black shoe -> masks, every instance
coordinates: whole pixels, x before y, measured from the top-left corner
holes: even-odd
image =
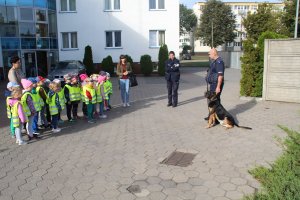
[[[209,117],[205,117],[204,120],[208,121]]]
[[[178,104],[173,104],[172,106],[173,108],[178,106],[176,105]]]
[[[39,136],[37,134],[33,134],[33,138],[38,139],[39,139]]]
[[[168,107],[172,106],[172,103],[168,103],[167,106]]]

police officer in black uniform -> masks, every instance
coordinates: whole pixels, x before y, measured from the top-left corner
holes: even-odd
[[[221,101],[220,98],[223,89],[224,83],[224,69],[225,71],[224,63],[221,57],[219,57],[217,50],[214,48],[212,48],[209,52],[209,57],[211,61],[209,70],[208,70],[206,78],[206,81],[209,86],[208,90],[211,92],[215,92],[217,95],[218,100]],[[208,117],[206,117],[205,120],[208,120]],[[209,104],[209,99],[208,102]]]
[[[179,60],[175,58],[175,54],[174,51],[170,51],[169,54],[169,58],[165,63],[165,78],[167,82],[168,96],[168,102],[167,106],[177,107],[178,101],[178,91],[180,76],[180,71],[179,69],[180,65]]]

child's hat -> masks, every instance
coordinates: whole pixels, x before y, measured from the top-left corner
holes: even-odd
[[[17,87],[21,86],[17,84],[18,83],[12,82],[8,82],[7,86],[8,90],[10,88]]]
[[[37,82],[37,78],[33,77],[29,77],[28,80],[32,82],[34,84],[38,83]]]
[[[65,74],[64,77],[65,80],[71,80],[72,76],[69,74]]]
[[[29,80],[25,79],[21,79],[21,82],[24,89],[26,89],[32,86],[33,83]]]
[[[37,76],[37,82],[43,81],[47,80],[45,78],[41,76]]]
[[[106,76],[109,77],[110,77],[110,73],[106,72]]]
[[[100,74],[102,76],[106,76],[106,72],[104,71],[100,71],[99,75]]]
[[[100,83],[106,80],[106,76],[104,76],[100,75],[98,78],[98,82]]]
[[[88,78],[87,74],[82,74],[79,76],[81,81],[83,81],[87,78]]]
[[[54,79],[53,82],[59,84],[62,82],[58,79]]]

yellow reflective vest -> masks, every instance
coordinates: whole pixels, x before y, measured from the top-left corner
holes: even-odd
[[[54,115],[58,114],[58,106],[57,108],[55,100],[57,94],[58,96],[58,93],[54,93],[54,94],[50,99],[50,96],[47,100],[47,102],[49,106],[50,115]]]
[[[11,108],[11,115],[12,119],[13,127],[19,127],[20,125],[20,120],[18,112],[18,105],[21,105],[22,106],[21,102],[19,101],[15,103]],[[25,120],[28,121],[28,118]]]
[[[44,101],[40,95],[40,90],[42,89],[43,92],[47,99],[48,97],[48,96],[45,91],[43,87],[39,86],[36,88],[36,89],[38,96],[39,94],[40,99],[40,103],[41,107],[43,107],[45,103],[44,102]]]
[[[84,94],[85,98],[85,103],[88,104],[95,104],[96,102],[96,92],[94,88],[89,88],[88,86],[84,86],[83,89]],[[91,93],[92,99],[91,101],[90,101],[86,94],[86,91],[89,91],[90,95]]]
[[[27,101],[27,96],[30,95],[33,101],[33,97],[31,93],[27,91],[24,93],[23,94],[21,98],[21,103],[24,111],[26,115],[26,116],[30,116],[31,114],[31,112],[27,104],[26,99]]]
[[[66,101],[64,94],[64,89],[63,88],[57,93],[59,97],[59,101],[61,106],[62,111],[65,107]]]
[[[75,101],[80,101],[81,99],[81,94],[80,87],[75,86],[71,86],[67,84],[67,85],[64,86],[67,88],[68,88],[69,92],[70,101],[72,102]]]

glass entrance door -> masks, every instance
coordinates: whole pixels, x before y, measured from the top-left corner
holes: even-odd
[[[24,59],[23,57],[24,61],[25,69],[26,77],[36,77],[38,73],[37,74],[36,58],[36,53],[34,52],[24,52]]]

